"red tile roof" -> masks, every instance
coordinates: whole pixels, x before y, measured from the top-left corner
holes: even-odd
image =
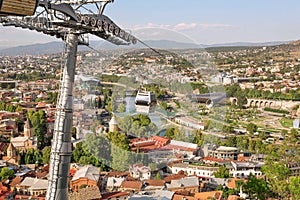
[[[237,178],[233,178],[228,182],[227,187],[231,189],[236,189],[236,181],[241,181],[245,182],[246,180],[241,179]]]
[[[164,178],[164,181],[168,183],[172,181],[170,180],[178,180],[187,176],[183,174],[173,174],[175,175],[171,175]]]
[[[224,192],[220,191],[212,191],[210,192],[204,192],[196,193],[194,197],[195,197],[196,200],[206,200],[212,197],[213,198],[217,200],[221,200],[222,196],[222,193]]]
[[[153,136],[151,139],[156,141],[157,142],[166,144],[167,143],[171,140],[169,139],[164,137],[158,136]]]
[[[193,196],[189,196],[177,194],[174,194],[173,198],[171,199],[174,200],[184,200],[182,199],[191,200],[196,200]]]
[[[132,190],[130,189],[135,190],[140,190],[142,187],[142,182],[140,181],[123,181],[121,185],[121,188],[127,189]]]
[[[22,177],[18,176],[14,178],[10,184],[10,186],[11,188],[21,183],[23,179]]]
[[[165,182],[164,180],[146,180],[145,182],[150,186],[164,186]]]

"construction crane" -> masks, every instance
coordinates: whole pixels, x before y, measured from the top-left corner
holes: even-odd
[[[44,0],[40,1],[36,0],[0,0],[0,23],[4,26],[12,26],[36,31],[62,39],[65,43],[65,60],[59,95],[59,99],[57,103],[55,124],[51,152],[50,160],[49,179],[46,197],[47,200],[68,200],[68,184],[69,170],[72,152],[71,135],[71,129],[73,122],[73,90],[76,65],[77,48],[79,44],[89,45],[87,34],[93,34],[116,45],[128,45],[137,43],[137,38],[122,29],[109,18],[103,14],[104,9],[107,4],[113,2],[113,0],[56,0],[50,1]],[[97,12],[93,12],[89,9],[91,4],[95,5]],[[84,7],[89,4],[89,8]]]

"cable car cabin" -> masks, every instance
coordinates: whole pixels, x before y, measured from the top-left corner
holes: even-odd
[[[35,12],[39,1],[37,0],[0,0],[0,16],[30,16],[34,14]]]
[[[155,94],[151,92],[145,91],[138,91],[135,100],[135,104],[136,110],[137,112],[146,113],[153,112],[154,105],[156,104]]]

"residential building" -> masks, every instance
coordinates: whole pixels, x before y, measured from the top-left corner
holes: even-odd
[[[237,158],[239,153],[239,149],[235,147],[231,147],[221,146],[216,149],[217,150],[212,151],[212,157],[217,158],[219,158],[227,160],[237,160]]]
[[[15,186],[16,190],[18,194],[22,194],[32,196],[37,196],[42,195],[42,196],[46,194],[48,184],[48,180],[33,178],[29,177],[25,177],[21,184]]]
[[[151,171],[150,167],[146,166],[145,166],[142,164],[133,164],[129,166],[129,171],[131,176],[136,179],[143,180],[150,179],[151,177]]]
[[[126,179],[123,177],[109,177],[107,178],[106,187],[106,191],[118,191],[121,186],[122,182]]]
[[[199,180],[196,176],[192,176],[190,177],[186,177],[181,179],[175,180],[171,180],[171,183],[166,183],[166,186],[167,190],[175,192],[183,191],[187,191],[193,193],[199,192]]]
[[[214,177],[214,172],[218,171],[219,169],[219,167],[208,166],[204,165],[200,165],[184,163],[175,163],[171,166],[171,170],[173,174],[177,174],[178,172],[182,171],[186,173],[190,176],[196,176],[205,180],[206,179],[208,179]]]
[[[250,174],[252,174],[256,176],[260,176],[264,174],[261,171],[261,167],[265,164],[262,162],[246,162],[232,161],[231,163],[233,168],[230,169],[230,173],[233,177],[238,178],[245,178],[249,177]]]
[[[72,191],[77,192],[79,191],[82,185],[89,187],[93,186],[98,187],[100,186],[100,172],[99,168],[89,165],[82,167],[79,170],[78,169],[70,182],[70,189],[71,187]]]
[[[123,181],[121,185],[121,190],[123,191],[134,192],[138,192],[142,189],[143,183],[142,181]]]
[[[19,136],[20,137],[15,137],[11,138],[11,142],[16,149],[20,151],[26,151],[26,150],[31,148],[33,149],[37,149],[37,137],[31,137],[31,138]]]

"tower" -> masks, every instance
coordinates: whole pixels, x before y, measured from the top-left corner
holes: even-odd
[[[109,123],[109,132],[118,132],[119,131],[117,118],[116,118],[114,114]]]
[[[32,125],[28,117],[27,119],[24,126],[24,137],[32,138],[31,137],[33,136],[32,132],[33,130],[32,129]]]
[[[65,43],[63,71],[60,84],[59,95],[56,110],[56,114],[50,159],[49,177],[46,200],[68,200],[68,188],[69,172],[72,153],[71,134],[71,130],[73,123],[73,96],[74,78],[76,67],[77,47],[79,44],[84,45],[89,45],[88,33],[92,34],[116,45],[125,45],[136,44],[139,40],[129,33],[122,29],[109,18],[102,13],[107,4],[113,2],[113,0],[73,1],[56,1],[51,0],[47,1],[37,1],[40,10],[34,17],[6,17],[2,17],[0,7],[0,24],[4,26],[13,26],[36,31],[62,39]],[[83,7],[89,4],[93,4],[97,7],[97,12],[93,12]],[[28,1],[26,1],[25,6],[28,6]],[[15,13],[21,16],[22,13]],[[14,5],[11,9],[14,10]]]
[[[10,143],[7,149],[7,157],[10,158],[14,158],[16,155],[16,150],[12,143]]]

